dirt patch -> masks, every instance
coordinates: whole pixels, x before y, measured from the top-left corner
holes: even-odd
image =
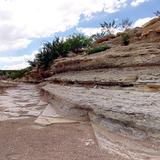
[[[106,154],[102,153],[99,148],[96,141],[91,127],[89,123],[77,124],[58,124],[50,126],[44,127],[33,125],[33,119],[27,119],[29,120],[11,121],[0,122],[0,160],[58,160],[107,160]]]

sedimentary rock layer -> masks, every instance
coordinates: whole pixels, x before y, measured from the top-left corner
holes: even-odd
[[[158,85],[160,82],[160,67],[158,66],[152,66],[150,67],[137,67],[131,68],[133,67],[119,68],[101,69],[85,71],[77,71],[67,72],[59,74],[56,74],[45,80],[47,81],[56,83],[67,84],[71,84],[90,85],[94,85],[113,86],[118,86],[116,85],[123,86],[138,86],[147,85],[146,88],[150,85],[150,89],[155,89],[159,90]],[[151,87],[151,84],[156,87]]]
[[[50,102],[56,110],[59,113],[65,117],[69,117],[73,119],[83,119],[89,114],[96,135],[101,146],[106,149],[113,154],[118,154],[122,157],[127,159],[144,160],[146,159],[157,160],[160,158],[160,106],[159,108],[160,100],[160,92],[152,93],[154,92],[142,92],[130,90],[97,89],[95,88],[87,89],[83,87],[63,86],[52,84],[47,85],[42,88],[48,95]]]
[[[159,43],[150,43],[145,42],[141,43],[135,43],[131,44],[128,46],[118,46],[110,49],[101,53],[85,56],[76,56],[78,57],[60,59],[55,61],[50,70],[51,74],[52,74],[69,71],[90,70],[94,69],[111,68],[119,68],[130,67],[151,66],[160,66],[160,47]]]

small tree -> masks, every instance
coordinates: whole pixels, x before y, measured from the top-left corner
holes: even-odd
[[[122,19],[122,20],[121,24],[120,24],[123,29],[126,30],[131,27],[131,26],[133,22],[128,19],[130,18],[125,18],[127,19]]]
[[[110,35],[114,33],[114,28],[115,30],[118,26],[115,21],[114,19],[113,21],[108,23],[105,21],[101,24],[100,25],[102,29],[102,33],[103,32],[107,34]]]
[[[156,15],[154,16],[160,17],[160,11],[158,9],[156,12],[152,12]]]

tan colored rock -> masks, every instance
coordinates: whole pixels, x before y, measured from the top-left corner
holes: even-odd
[[[57,83],[62,84],[89,85],[96,86],[94,85],[113,86],[129,86],[133,85],[134,86],[140,84],[160,83],[160,74],[160,67],[158,66],[151,66],[149,67],[133,67],[117,68],[101,69],[85,71],[72,71],[58,74],[54,75],[51,77],[46,79],[46,82]]]
[[[66,58],[57,60],[51,67],[50,71],[52,74],[64,72],[73,71],[90,70],[94,69],[111,68],[121,67],[120,68],[126,67],[130,67],[147,66],[160,65],[160,60],[159,62],[160,56],[160,52],[159,43],[150,43],[144,42],[142,43],[137,43],[131,44],[128,46],[118,46],[110,49],[103,52],[91,55],[85,56],[81,56],[70,58]]]
[[[38,117],[35,121],[35,123],[40,125],[45,126],[54,124],[58,124],[63,123],[61,124],[70,123],[77,123],[77,121],[69,119],[70,118],[61,118],[47,117],[39,116],[41,117]]]
[[[155,18],[153,19],[144,25],[143,28],[142,36],[146,36],[150,34],[151,32],[155,32],[159,33],[160,27],[160,18]]]
[[[97,44],[105,42],[115,38],[115,35],[108,35],[104,36],[104,37],[97,40],[96,41]]]
[[[158,27],[157,27],[155,31],[158,33],[160,33],[160,26]]]
[[[136,85],[136,90],[143,91],[156,92],[160,91],[160,82],[159,84],[155,83],[149,83],[151,84],[142,85],[144,84],[140,85]]]

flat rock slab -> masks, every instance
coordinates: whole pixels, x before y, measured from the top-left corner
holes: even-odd
[[[35,86],[37,85],[31,85],[23,84],[21,85],[17,85],[16,87],[8,88],[5,91],[5,92],[0,95],[0,121],[3,121],[13,119],[21,119],[34,116],[34,117],[38,117],[46,106],[48,104],[41,99],[41,95],[39,89]]]
[[[51,77],[46,79],[46,81],[55,82],[71,83],[80,84],[90,84],[109,85],[118,85],[122,84],[126,85],[133,84],[154,83],[160,83],[160,74],[160,67],[158,66],[153,66],[149,67],[136,67],[116,68],[110,68],[100,69],[85,71],[72,71],[64,73],[56,74]]]
[[[39,117],[35,120],[36,125],[37,124],[46,126],[49,125],[53,124],[57,124],[64,123],[62,124],[69,123],[77,123],[77,121],[65,118],[59,118],[55,117],[57,118],[49,117],[45,117],[41,116]]]
[[[131,90],[124,90],[92,88],[88,89],[83,87],[66,86],[62,86],[53,84],[49,84],[43,87],[43,89],[48,95],[50,100],[60,102],[59,107],[63,108],[66,103],[69,109],[68,112],[74,109],[80,110],[87,110],[96,136],[99,143],[102,148],[105,149],[113,155],[119,155],[121,158],[114,159],[116,160],[124,159],[131,160],[144,160],[148,159],[152,160],[156,160],[160,159],[160,92],[143,92]]]
[[[59,123],[77,123],[77,121],[67,118],[65,118],[60,115],[55,111],[54,107],[49,104],[48,104],[44,111],[42,113],[35,121],[36,124],[42,125],[46,126],[44,125],[49,125]]]
[[[46,117],[50,117],[59,118],[62,117],[58,114],[56,112],[54,108],[54,107],[49,104],[48,104],[44,111],[42,112],[41,116]]]
[[[97,89],[93,88],[89,89],[83,87],[63,86],[53,84],[49,84],[41,88],[52,95],[68,100],[72,102],[80,104],[84,104],[83,108],[89,108],[98,109],[100,108],[105,111],[106,110],[128,113],[143,114],[147,116],[148,115],[153,116],[157,118],[160,118],[160,92],[153,93],[151,92],[142,92],[126,90],[119,90],[101,89]]]
[[[51,84],[49,84],[43,87],[43,88],[47,93],[56,98],[58,98],[64,103],[65,101],[74,104],[75,109],[78,105],[79,106],[84,109],[88,109],[92,110],[96,114],[103,115],[104,117],[114,119],[120,121],[124,123],[128,123],[132,125],[132,127],[142,128],[147,130],[149,129],[153,130],[160,131],[160,92],[153,93],[151,92],[144,92],[134,91],[120,90],[98,89],[93,88],[89,89],[87,89],[83,87],[77,87],[63,86]]]

